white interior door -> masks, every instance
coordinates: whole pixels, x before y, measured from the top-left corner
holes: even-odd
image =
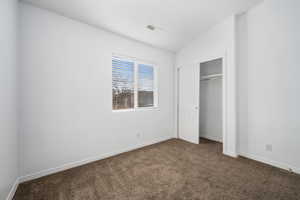
[[[197,144],[199,143],[199,96],[200,74],[200,65],[192,65],[188,66],[180,67],[179,83],[179,138]]]

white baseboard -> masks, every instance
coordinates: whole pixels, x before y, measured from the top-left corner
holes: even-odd
[[[123,153],[131,151],[137,149],[147,146],[165,141],[173,138],[173,136],[167,136],[169,137],[165,137],[148,142],[138,144],[122,149],[108,153],[103,154],[98,156],[92,157],[82,160],[64,164],[60,166],[53,168],[42,170],[38,172],[23,176],[22,175],[19,179],[20,184],[21,183],[29,181],[35,179],[52,174],[62,171],[72,168],[76,167],[89,163],[104,159],[113,156]]]
[[[6,199],[7,200],[12,200],[15,194],[19,184],[19,178],[17,178],[12,187]]]
[[[267,164],[272,165],[272,166],[286,170],[291,170],[295,173],[300,174],[300,168],[298,168],[294,166],[290,166],[290,165],[275,161],[274,161],[270,159],[259,156],[253,154],[245,153],[240,153],[240,157],[241,156],[254,160]]]
[[[236,152],[224,151],[223,154],[230,157],[237,158],[238,156],[238,154]]]

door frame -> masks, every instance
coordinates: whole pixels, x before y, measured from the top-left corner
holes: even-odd
[[[197,65],[200,69],[200,64],[205,62],[210,61],[217,59],[222,59],[222,71],[223,75],[222,82],[222,125],[223,147],[223,154],[229,156],[234,157],[238,157],[236,146],[237,146],[236,125],[236,106],[235,108],[236,100],[236,76],[235,78],[236,73],[235,62],[231,66],[228,64],[227,53],[222,53],[213,55],[200,58],[191,63]],[[179,138],[179,128],[178,130],[179,122],[179,109],[178,111],[179,104],[179,94],[180,92],[178,87],[175,92],[176,94],[176,113],[175,111],[176,117],[176,128],[177,138]],[[179,85],[180,68],[183,68],[184,64],[176,67],[175,74],[176,88]],[[200,95],[199,98],[199,112],[201,112],[200,103]],[[233,101],[234,106],[229,103],[228,99]],[[232,79],[229,83],[229,76]],[[199,89],[200,87],[200,79],[199,81]],[[229,146],[234,146],[230,148]],[[229,71],[229,67],[231,68]]]
[[[201,64],[218,59],[221,59],[222,61],[222,67],[221,65],[222,73],[222,136],[223,150],[223,154],[225,151],[227,142],[226,139],[227,134],[226,129],[226,100],[227,102],[226,95],[226,90],[227,86],[226,82],[227,78],[226,67],[226,58],[224,54],[222,57],[216,57],[207,59],[209,60],[204,60],[199,63],[200,71],[200,79],[201,77]],[[199,114],[200,116],[201,108],[201,97],[200,99],[201,91],[201,79],[199,82],[199,91],[200,89],[199,96]],[[200,122],[199,124],[199,131],[200,129]],[[200,136],[200,131],[199,133],[199,138]],[[200,120],[200,117],[199,118]]]

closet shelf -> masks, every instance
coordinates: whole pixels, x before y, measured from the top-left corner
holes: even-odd
[[[213,74],[209,75],[201,76],[201,79],[199,80],[208,80],[220,78],[224,75],[222,74]]]

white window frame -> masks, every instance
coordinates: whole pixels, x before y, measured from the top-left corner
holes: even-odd
[[[142,59],[139,59],[134,57],[121,55],[119,54],[113,54],[111,59],[115,59],[114,58],[134,63],[134,107],[135,108],[114,110],[113,107],[113,102],[111,103],[112,107],[112,112],[125,112],[140,111],[144,111],[159,110],[158,103],[158,95],[159,97],[158,90],[158,74],[157,69],[158,71],[157,65],[153,62],[146,61]],[[148,65],[152,67],[153,67],[153,77],[154,75],[153,82],[153,94],[154,92],[153,100],[153,104],[155,104],[151,107],[138,107],[138,65],[141,64]],[[112,87],[111,90],[112,92]],[[112,97],[113,93],[111,96]]]

